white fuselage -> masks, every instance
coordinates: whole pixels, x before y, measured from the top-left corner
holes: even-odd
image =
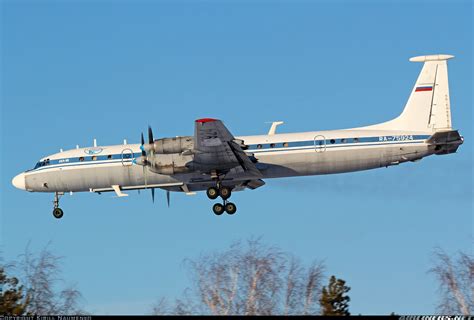
[[[434,133],[430,131],[371,130],[363,128],[356,129],[238,137],[250,148],[245,151],[259,161],[255,164],[265,178],[274,178],[338,173],[365,170],[393,165],[408,161],[415,161],[432,154],[434,149],[425,141]],[[208,176],[197,172],[193,172],[176,175],[165,175],[153,173],[145,167],[134,164],[133,160],[141,155],[140,144],[128,144],[74,149],[51,155],[40,160],[36,168],[27,171],[16,177],[16,185],[24,186],[25,190],[37,192],[70,192],[89,191],[93,192],[112,191],[112,185],[118,185],[123,190],[151,187],[163,188],[173,191],[183,191],[183,184],[190,191],[204,190],[212,183]],[[235,185],[239,180],[239,176],[230,174],[224,180]]]

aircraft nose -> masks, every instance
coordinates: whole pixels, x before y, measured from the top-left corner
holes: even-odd
[[[12,179],[12,182],[13,186],[17,188],[22,190],[26,190],[25,183],[25,173],[20,173],[22,174],[19,174]]]

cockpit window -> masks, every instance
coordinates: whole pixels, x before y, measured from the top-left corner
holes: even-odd
[[[49,159],[48,159],[41,161],[37,162],[34,168],[35,169],[48,165],[49,165]]]

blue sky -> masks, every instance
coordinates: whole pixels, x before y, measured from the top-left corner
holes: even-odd
[[[160,296],[178,296],[189,282],[181,260],[228,247],[233,241],[259,235],[269,244],[276,245],[308,262],[324,258],[328,272],[342,278],[352,287],[350,309],[353,314],[433,313],[437,300],[435,279],[429,273],[432,249],[438,245],[453,255],[457,250],[471,251],[473,226],[472,151],[472,56],[472,5],[470,1],[385,2],[365,1],[261,2],[59,1],[2,1],[1,36],[1,241],[5,258],[12,259],[22,252],[29,241],[36,251],[51,241],[51,250],[63,257],[64,279],[76,283],[84,296],[84,307],[94,313],[147,313]],[[154,205],[146,192],[120,200],[109,194],[67,194],[60,203],[66,214],[60,222],[52,217],[52,194],[29,194],[11,187],[12,176],[33,166],[40,157],[68,148],[91,145],[94,137],[101,144],[120,144],[124,138],[138,143],[140,134],[150,124],[158,137],[193,134],[193,120],[202,117],[220,117],[235,135],[265,134],[269,121],[284,120],[281,132],[309,131],[359,126],[387,120],[400,113],[422,65],[408,62],[410,56],[440,53],[456,55],[449,63],[449,70],[453,123],[466,139],[457,154],[431,157],[400,166],[350,174],[269,180],[264,188],[232,195],[240,211],[234,216],[213,216],[210,202],[203,193],[193,197],[173,193],[171,209],[166,207],[164,192],[160,192]]]

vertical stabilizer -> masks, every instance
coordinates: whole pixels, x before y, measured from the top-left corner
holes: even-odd
[[[411,92],[410,96],[404,109],[400,116],[390,121],[369,127],[373,129],[401,130],[420,131],[446,131],[452,129],[448,80],[447,60],[454,57],[450,55],[430,55],[410,58],[410,62],[424,62],[423,67]]]

